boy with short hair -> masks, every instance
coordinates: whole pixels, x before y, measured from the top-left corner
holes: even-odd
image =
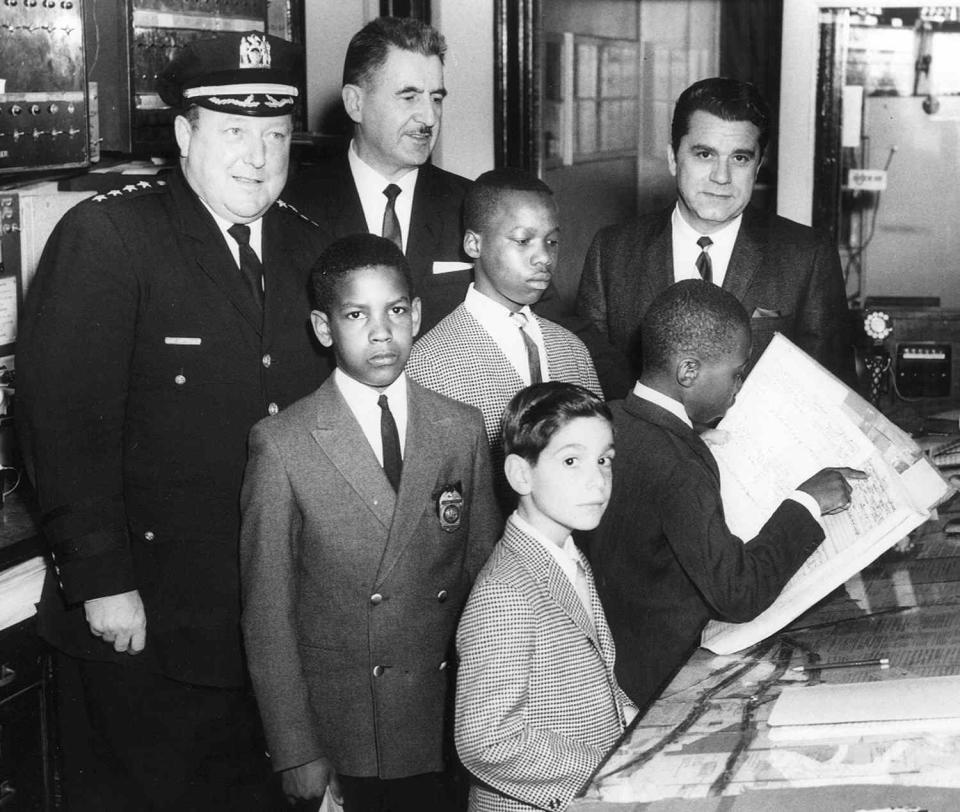
[[[511,400],[504,415],[502,431],[507,479],[520,498],[518,506],[472,591],[456,635],[460,661],[456,698],[455,738],[460,759],[475,778],[470,791],[470,810],[563,809],[582,786],[637,712],[614,678],[615,649],[586,559],[573,543],[571,531],[593,529],[604,512],[611,490],[611,465],[614,452],[609,410],[597,396],[581,387],[556,381],[526,387]]]
[[[656,297],[641,322],[643,373],[629,397],[611,405],[618,448],[611,505],[589,541],[590,558],[597,575],[597,584],[618,648],[617,676],[624,689],[641,709],[647,707],[699,644],[700,633],[709,619],[746,622],[764,610],[825,536],[818,516],[848,507],[852,488],[846,480],[865,478],[863,473],[849,468],[824,469],[803,483],[780,505],[754,539],[745,544],[727,529],[721,499],[718,467],[708,447],[694,429],[694,424],[710,425],[732,407],[750,359],[750,319],[736,298],[722,288],[700,280],[686,280],[672,285]]]
[[[492,452],[498,495],[506,513],[512,509],[514,498],[501,473],[500,418],[509,399],[524,386],[540,381],[557,380],[578,384],[600,395],[601,390],[591,357],[581,340],[561,326],[535,315],[530,309],[548,288],[558,257],[559,227],[558,210],[551,191],[543,182],[519,170],[507,168],[483,173],[471,186],[464,203],[464,252],[475,260],[473,281],[462,304],[414,344],[407,370],[411,378],[436,391],[481,409]]]
[[[251,674],[273,762],[289,799],[321,798],[328,787],[347,812],[371,809],[449,809],[444,770],[445,711],[451,672],[449,665],[455,626],[473,579],[488,555],[499,530],[481,414],[408,381],[402,372],[419,325],[420,301],[413,296],[407,262],[393,242],[366,233],[337,240],[319,258],[311,274],[312,327],[322,345],[332,347],[338,368],[313,394],[253,427],[242,497],[241,563],[244,637]]]

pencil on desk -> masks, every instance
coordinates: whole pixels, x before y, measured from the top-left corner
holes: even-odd
[[[883,669],[889,668],[889,658],[875,658],[871,659],[817,663],[796,666],[791,669],[795,672],[800,672],[841,668],[864,667],[879,667]]]

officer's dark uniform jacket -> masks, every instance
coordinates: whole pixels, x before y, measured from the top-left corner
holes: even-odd
[[[238,560],[239,496],[248,432],[253,423],[315,389],[329,370],[309,331],[308,271],[326,240],[316,226],[279,201],[264,215],[262,244],[266,299],[261,315],[214,220],[178,171],[156,180],[143,181],[81,203],[63,218],[48,242],[27,298],[18,339],[17,417],[24,451],[38,492],[44,530],[56,567],[47,578],[40,608],[40,630],[48,640],[74,656],[136,663],[188,682],[218,686],[242,685]],[[139,589],[147,615],[147,648],[138,658],[113,654],[111,647],[92,636],[84,619],[83,600]]]

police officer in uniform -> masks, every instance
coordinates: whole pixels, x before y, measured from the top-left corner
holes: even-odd
[[[174,123],[180,158],[176,171],[86,200],[65,215],[48,242],[26,301],[18,341],[18,420],[23,450],[38,494],[43,529],[53,562],[40,605],[40,633],[58,649],[65,689],[77,688],[64,705],[85,708],[92,729],[89,753],[65,750],[66,766],[93,763],[100,787],[65,788],[72,809],[269,809],[269,775],[241,652],[238,562],[239,494],[249,427],[316,388],[328,370],[308,331],[307,272],[326,240],[316,226],[278,199],[287,175],[299,50],[291,43],[253,31],[192,42],[177,55],[160,78],[161,98],[180,112]]]

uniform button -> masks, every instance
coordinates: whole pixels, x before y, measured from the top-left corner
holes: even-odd
[[[383,596],[379,593],[374,593],[370,598],[370,603],[374,605],[379,605],[383,600]]]
[[[144,534],[144,539],[149,542],[154,541],[155,535],[153,531],[148,530]]]
[[[447,661],[444,661],[439,664],[438,669],[438,670],[442,672],[442,671],[446,670],[448,664]]]
[[[186,377],[182,374],[176,375],[174,380],[177,385],[183,385],[186,381]]]
[[[440,590],[437,594],[437,598],[438,602],[442,603],[446,601],[449,593],[445,590]]]
[[[276,415],[280,411],[278,404],[274,402],[268,404],[267,410],[269,415],[272,416]]]
[[[272,361],[271,355],[268,353],[263,355],[262,359],[262,363],[265,368],[270,368]]]
[[[373,668],[373,673],[372,671],[374,677],[378,678],[383,675],[384,671],[384,667],[382,665],[378,665]]]

